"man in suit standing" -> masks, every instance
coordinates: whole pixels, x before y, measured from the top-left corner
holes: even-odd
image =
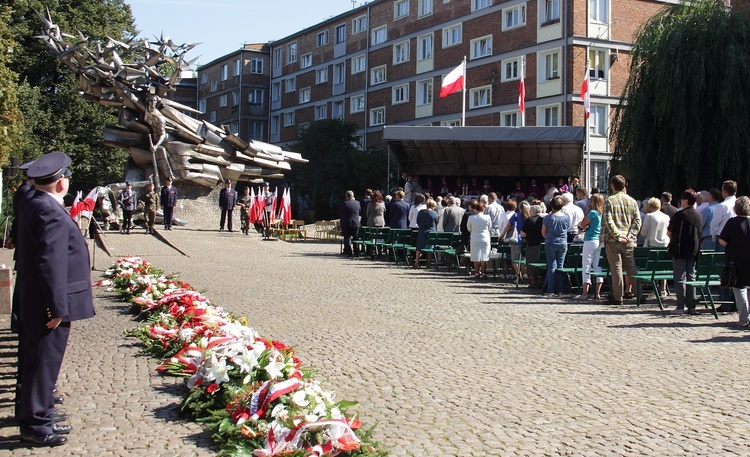
[[[132,219],[133,213],[136,207],[136,195],[132,189],[132,185],[130,181],[127,181],[125,189],[119,194],[118,201],[122,208],[123,216],[123,224],[121,228],[121,234],[130,234],[130,230],[132,225]]]
[[[348,256],[359,255],[358,245],[352,243],[357,240],[357,233],[361,223],[360,210],[360,203],[355,200],[353,191],[346,191],[346,199],[340,205],[340,223],[344,240],[344,255]]]
[[[160,200],[163,211],[164,226],[166,230],[171,230],[174,216],[173,216],[178,196],[177,189],[172,184],[172,178],[168,177],[166,180],[166,185],[162,187],[161,191]]]
[[[224,231],[225,222],[227,222],[227,227],[229,232],[233,232],[232,226],[232,213],[237,201],[237,193],[231,186],[232,183],[230,179],[225,179],[225,187],[220,191],[219,198],[219,205],[221,209],[220,228],[220,232]]]
[[[67,443],[67,438],[61,435],[69,433],[73,427],[56,423],[54,417],[54,390],[66,348],[72,321],[94,317],[88,246],[77,225],[70,217],[63,205],[63,196],[68,193],[70,173],[67,168],[70,164],[70,158],[62,152],[52,152],[41,157],[28,169],[28,176],[35,181],[36,190],[23,209],[20,219],[18,238],[18,273],[16,285],[19,290],[21,337],[19,345],[21,353],[19,371],[22,384],[18,417],[22,441],[37,446],[57,446]]]
[[[393,195],[393,200],[389,208],[390,218],[389,224],[390,228],[395,228],[400,229],[407,228],[408,224],[408,213],[411,206],[404,199],[404,191],[397,190]]]

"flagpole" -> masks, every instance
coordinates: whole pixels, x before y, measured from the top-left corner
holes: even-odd
[[[586,157],[586,187],[590,193],[591,185],[591,162],[590,139],[589,116],[586,116],[585,107],[584,110],[584,117]],[[589,61],[587,58],[586,63],[586,67],[585,78],[589,79]],[[591,87],[590,86],[590,82],[589,80],[588,88],[588,95],[590,100]]]
[[[463,64],[463,79],[462,110],[462,126],[465,126],[466,107],[467,89],[467,84],[466,67],[467,59],[464,55],[462,66]]]
[[[522,56],[521,67],[521,78],[523,82],[524,80],[524,95],[523,93],[524,101],[524,110],[520,113],[521,115],[521,126],[524,127],[525,125],[525,56]]]

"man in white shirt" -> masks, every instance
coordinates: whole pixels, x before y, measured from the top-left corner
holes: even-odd
[[[487,196],[488,205],[485,208],[485,213],[490,217],[491,223],[491,227],[490,231],[491,235],[499,235],[501,230],[507,224],[507,219],[503,218],[504,210],[502,206],[497,201],[497,194],[494,192],[490,192]]]
[[[718,242],[719,237],[726,223],[730,218],[735,217],[734,207],[736,199],[737,185],[736,181],[728,180],[722,184],[722,196],[724,199],[719,205],[715,207],[711,224],[711,235],[716,244],[715,251],[720,252],[725,251],[725,247],[720,245]]]
[[[577,235],[579,231],[578,227],[584,218],[584,214],[580,207],[574,204],[574,198],[572,193],[568,192],[564,192],[562,195],[565,204],[560,211],[565,214],[570,218],[570,223],[567,235],[568,243],[572,242]]]

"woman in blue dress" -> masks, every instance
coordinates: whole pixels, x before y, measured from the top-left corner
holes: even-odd
[[[428,244],[430,233],[436,232],[437,226],[438,215],[435,210],[436,206],[435,200],[429,199],[426,204],[426,209],[420,210],[417,216],[418,233],[415,260],[413,266],[415,269],[419,268],[419,263],[421,255],[421,251],[427,248],[431,248]],[[427,268],[430,267],[432,257],[432,253],[428,252],[427,255]]]
[[[564,292],[564,277],[557,269],[563,267],[567,248],[567,233],[570,223],[570,219],[567,215],[560,211],[564,205],[563,197],[557,195],[551,201],[551,207],[552,213],[547,216],[543,219],[542,234],[545,239],[545,249],[547,264],[547,293],[558,296]]]

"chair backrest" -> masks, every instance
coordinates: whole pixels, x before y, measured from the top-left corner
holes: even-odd
[[[583,245],[579,243],[570,243],[569,242],[567,251],[566,256],[575,255],[581,255],[582,253],[582,249]]]
[[[451,246],[454,240],[458,234],[454,232],[436,232],[436,236],[435,243],[436,246]]]

